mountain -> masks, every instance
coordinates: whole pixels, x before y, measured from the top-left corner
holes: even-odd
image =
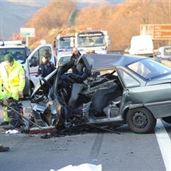
[[[48,5],[51,0],[0,0],[0,39],[5,39],[3,40],[11,39],[13,34],[15,33],[19,33],[21,27],[24,27],[25,23],[40,9]],[[76,3],[77,8],[82,8],[88,6],[96,6],[105,5],[110,3],[115,4],[122,3],[126,0],[74,0]],[[55,1],[59,1],[61,0],[57,0]]]

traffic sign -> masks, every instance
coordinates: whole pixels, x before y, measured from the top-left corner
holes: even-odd
[[[171,38],[171,24],[143,24],[141,25],[140,26],[140,34],[151,35],[154,41],[155,40],[170,40]]]
[[[171,25],[154,25],[153,32],[153,38],[157,40],[158,39],[163,39],[164,40],[171,39]]]
[[[35,28],[20,28],[20,33],[22,37],[35,37]]]

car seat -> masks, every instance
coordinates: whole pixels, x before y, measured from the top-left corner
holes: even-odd
[[[89,113],[91,114],[89,115],[94,115],[94,116],[98,114],[102,114],[103,112],[104,107],[106,107],[111,100],[115,98],[115,93],[118,88],[117,84],[113,85],[112,87],[108,88],[108,87],[97,90],[94,94],[91,99],[90,109]]]

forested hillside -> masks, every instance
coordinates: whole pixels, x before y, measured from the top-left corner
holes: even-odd
[[[30,38],[29,43],[31,45],[34,47],[38,45],[41,39],[46,39],[47,42],[52,43],[54,39],[61,31],[61,30],[68,29],[76,30],[80,28],[96,28],[108,31],[111,39],[111,44],[109,49],[123,49],[129,45],[130,40],[132,36],[140,34],[140,24],[171,24],[171,5],[168,1],[156,0],[158,1],[146,0],[141,1],[139,0],[135,1],[135,0],[126,1],[125,3],[121,3],[116,5],[108,5],[96,7],[87,7],[80,10],[76,10],[76,4],[71,0],[65,0],[56,2],[55,0],[52,0],[48,6],[38,11],[33,17],[26,25],[26,27],[34,27],[36,30],[36,38]],[[158,45],[164,43],[160,41]]]

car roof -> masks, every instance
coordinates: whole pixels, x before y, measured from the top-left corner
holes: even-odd
[[[171,46],[167,45],[168,46],[162,46],[157,49],[171,48]]]
[[[5,46],[0,46],[0,49],[4,49],[15,48],[25,48],[27,46],[23,45],[9,45]]]
[[[114,68],[118,66],[126,66],[132,63],[142,60],[147,59],[146,57],[135,56],[122,54],[85,54],[80,58],[82,58],[87,66],[92,70],[97,70],[110,68]]]
[[[66,55],[60,55],[59,58],[67,57],[71,57],[73,55],[69,54],[64,54]]]

